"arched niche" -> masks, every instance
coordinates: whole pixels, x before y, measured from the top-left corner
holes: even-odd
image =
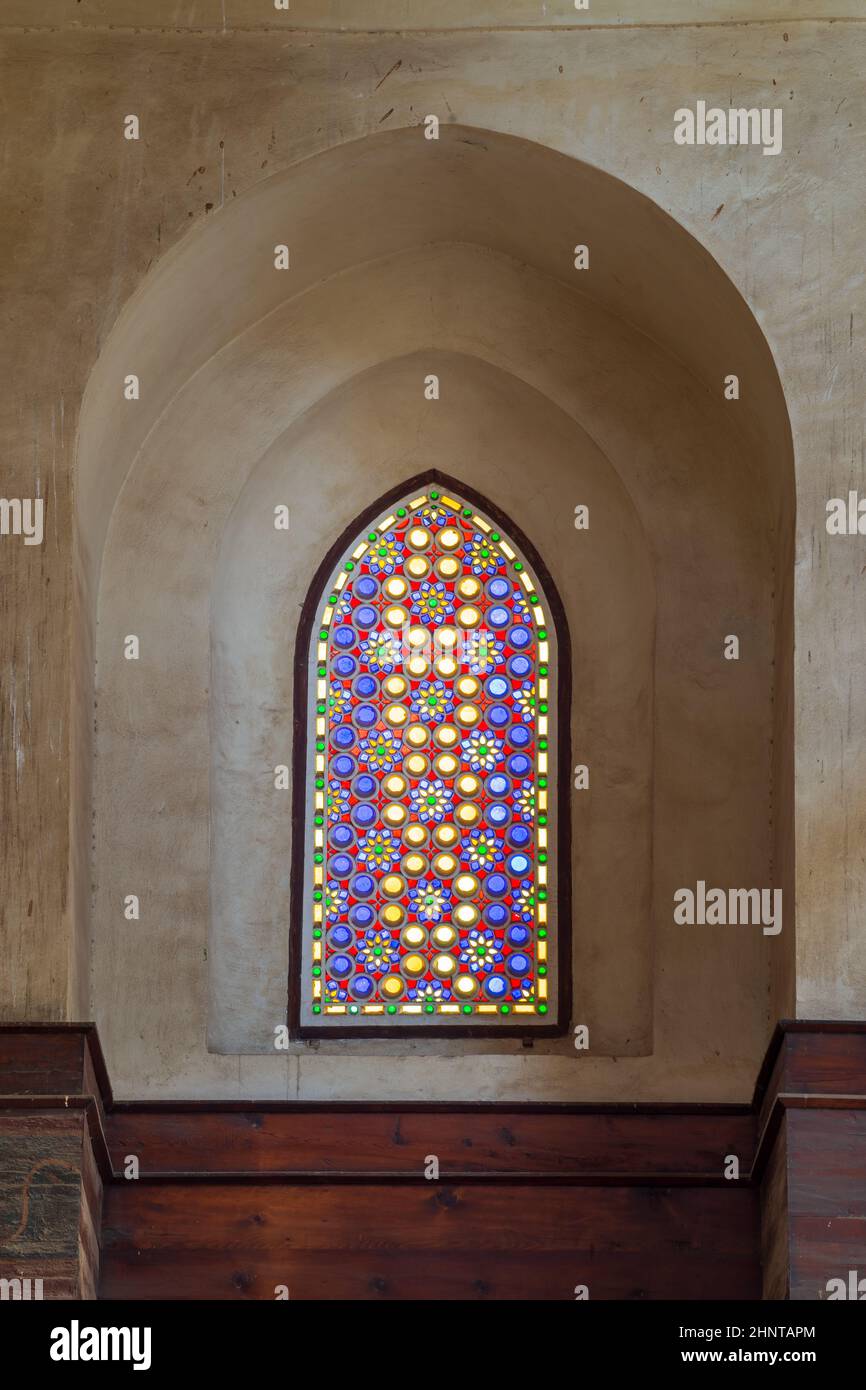
[[[786,656],[788,588],[781,582],[792,508],[785,409],[766,344],[741,298],[704,251],[650,202],[598,171],[513,137],[452,127],[428,160],[418,160],[418,131],[397,132],[331,151],[270,180],[169,254],[121,316],[89,385],[79,444],[82,639],[88,640],[100,561],[94,930],[95,1005],[122,1089],[233,1095],[242,1084],[230,1054],[258,1054],[257,1091],[316,1095],[562,1096],[707,1093],[697,1026],[749,1067],[764,1046],[771,967],[766,940],[744,942],[737,960],[674,929],[669,918],[672,890],[701,876],[764,883],[788,852],[774,840],[771,755],[783,765],[790,728],[774,728],[774,656]],[[593,1050],[578,1069],[568,1041],[538,1042],[530,1059],[508,1042],[470,1043],[458,1074],[432,1079],[419,1053],[460,1043],[375,1043],[330,1042],[277,1058],[270,1039],[285,1012],[289,826],[266,794],[274,762],[288,762],[293,612],[330,541],[367,502],[410,474],[442,466],[512,511],[549,565],[569,611],[576,656],[571,737],[593,770],[592,798],[574,805],[575,1019],[589,1024]],[[147,887],[151,924],[132,944],[113,929],[112,905],[137,873]],[[731,680],[718,661],[719,633],[737,623],[756,654]],[[294,508],[293,552],[261,532],[261,509],[275,499]],[[736,414],[722,401],[718,375],[733,359],[757,386]],[[149,386],[134,412],[116,406],[117,372],[135,360]],[[570,270],[574,226],[603,251],[583,280]],[[131,686],[116,645],[127,631],[141,631],[146,655]],[[273,269],[273,244],[288,239],[292,247],[291,281]],[[423,377],[438,366],[444,389],[435,407],[423,399]],[[575,504],[590,505],[590,531],[573,530]],[[139,1019],[134,1050],[113,1020]]]

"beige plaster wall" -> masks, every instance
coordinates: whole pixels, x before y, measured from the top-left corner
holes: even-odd
[[[561,33],[433,35],[374,37],[286,38],[231,32],[215,43],[178,33],[6,33],[3,40],[6,196],[0,229],[7,326],[2,347],[8,391],[0,404],[5,492],[49,497],[46,543],[38,552],[4,540],[4,749],[20,746],[3,760],[4,804],[10,807],[3,893],[4,1016],[56,1017],[89,1011],[81,982],[87,935],[86,731],[93,725],[86,681],[94,557],[81,554],[81,621],[72,629],[71,453],[82,393],[99,347],[142,275],[193,225],[207,223],[265,176],[334,143],[439,110],[467,125],[522,134],[606,169],[654,199],[699,239],[742,290],[772,348],[791,413],[797,459],[796,638],[797,986],[799,1011],[809,1015],[863,1015],[866,988],[863,949],[863,701],[856,678],[864,653],[858,539],[826,537],[823,502],[862,482],[862,357],[858,338],[863,292],[858,232],[864,180],[862,144],[855,139],[863,114],[863,25],[807,23]],[[785,107],[785,151],[769,160],[755,150],[674,148],[672,110],[698,99]],[[725,1057],[715,1072],[709,1045],[677,1073],[654,1074],[640,1060],[619,1065],[618,1094],[746,1095],[755,1068],[750,1046]],[[70,670],[74,665],[77,678],[75,849],[69,834]],[[265,1061],[227,1062],[223,1084],[240,1095],[258,1087]],[[137,147],[121,140],[118,126],[127,110],[140,110],[146,135]],[[730,350],[705,328],[685,355],[691,368],[702,352]],[[778,941],[780,999],[789,993],[794,975]],[[668,273],[648,249],[648,274],[664,297]],[[67,865],[77,862],[77,926],[70,915]],[[774,816],[775,834],[792,817],[790,796]],[[44,7],[44,23],[68,19]],[[639,317],[644,290],[629,299]],[[785,786],[781,754],[775,794]]]

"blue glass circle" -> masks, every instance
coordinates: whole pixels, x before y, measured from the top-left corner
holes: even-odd
[[[368,802],[363,802],[352,809],[351,816],[353,823],[364,829],[368,828],[376,822],[378,816],[378,812],[376,807]]]
[[[508,842],[514,847],[518,849],[526,848],[531,842],[531,832],[527,826],[520,824],[515,824],[509,830],[507,834]]]
[[[515,747],[520,748],[524,748],[529,745],[532,739],[532,730],[524,725],[515,725],[509,732],[507,736],[510,743]]]
[[[502,704],[496,704],[488,707],[486,714],[486,720],[491,727],[498,730],[506,727],[510,721],[511,715],[510,709],[506,706]]]
[[[333,637],[334,644],[341,649],[348,649],[355,645],[356,639],[356,634],[352,627],[342,626],[335,630]]]
[[[490,580],[486,586],[488,595],[495,600],[502,600],[508,597],[510,592],[510,585],[508,581],[502,578],[497,577]]]
[[[344,948],[352,943],[353,935],[352,931],[344,925],[338,925],[333,928],[329,934],[329,941],[332,946],[339,948]]]
[[[486,789],[489,796],[500,799],[509,793],[511,785],[510,780],[501,773],[493,773],[487,778],[486,785]]]
[[[485,911],[483,915],[486,922],[491,926],[499,929],[508,923],[510,916],[508,909],[502,903],[492,903]]]
[[[488,896],[495,898],[502,897],[508,891],[509,885],[508,879],[502,873],[493,873],[488,875],[484,883],[484,887]]]
[[[375,880],[372,875],[364,873],[358,873],[352,880],[350,886],[355,897],[362,898],[366,898],[372,896],[375,890],[376,885]],[[332,868],[336,861],[332,861]],[[347,856],[339,856],[343,859]]]
[[[511,817],[511,812],[509,806],[501,802],[497,802],[490,805],[485,812],[485,818],[488,824],[497,828],[507,825]]]
[[[377,782],[375,778],[369,774],[364,773],[355,778],[353,785],[353,790],[355,795],[360,799],[368,798],[374,795],[377,789]]]
[[[338,779],[344,780],[350,777],[355,769],[355,761],[352,757],[342,754],[334,758],[332,765],[332,770]]]
[[[334,729],[332,733],[332,741],[337,748],[344,749],[350,748],[354,745],[356,735],[354,729],[349,725],[341,725]]]
[[[354,714],[355,721],[361,728],[366,729],[373,727],[378,721],[378,712],[374,705],[367,704],[363,704],[356,707]]]
[[[514,677],[522,679],[529,675],[532,670],[532,662],[528,657],[518,654],[511,658],[507,664],[507,671]]]
[[[506,628],[511,620],[511,615],[505,607],[496,605],[488,609],[486,616],[487,621],[492,628],[497,629]]]
[[[359,598],[365,600],[369,600],[373,598],[378,591],[378,583],[372,576],[366,575],[361,575],[355,581],[353,587],[354,594]]]
[[[357,669],[357,663],[353,657],[346,655],[341,655],[334,659],[332,666],[333,671],[336,676],[342,679],[350,678]]]
[[[495,998],[500,998],[507,992],[508,986],[507,982],[501,975],[491,974],[484,983],[484,990],[488,997]]]
[[[344,978],[351,974],[353,969],[353,962],[350,957],[343,955],[332,956],[329,962],[329,972],[338,978]]]
[[[530,939],[531,934],[528,928],[518,923],[511,926],[508,930],[507,935],[507,939],[510,944],[517,947],[526,945]]]
[[[329,837],[330,842],[336,849],[346,849],[353,844],[355,840],[355,836],[351,828],[344,824],[338,824],[331,831]]]
[[[357,928],[367,928],[371,926],[375,920],[375,912],[367,903],[360,903],[353,908],[350,914],[350,920]]]
[[[527,773],[532,771],[532,763],[525,753],[513,753],[505,765],[513,777],[525,777]]]
[[[357,627],[364,629],[369,629],[375,626],[378,620],[378,615],[376,609],[368,605],[361,605],[355,609],[352,615],[353,621]]]
[[[500,700],[506,697],[510,690],[510,684],[504,677],[497,675],[493,675],[485,683],[485,689],[488,695],[495,700]]]
[[[530,958],[521,952],[514,952],[507,958],[506,965],[510,973],[517,976],[526,975],[531,969],[531,962]]]
[[[374,983],[370,977],[365,975],[358,975],[352,981],[349,987],[352,994],[356,997],[362,999],[368,998],[372,993],[374,989]]]
[[[354,689],[358,696],[364,699],[368,699],[374,695],[378,688],[378,684],[375,678],[369,675],[360,675],[354,683]]]
[[[339,879],[346,878],[351,873],[353,866],[353,862],[350,856],[342,853],[336,855],[330,860],[329,867],[334,876]]]
[[[525,875],[530,871],[531,865],[530,859],[523,852],[516,852],[508,857],[506,862],[510,873],[515,877]]]
[[[528,628],[521,626],[515,626],[509,631],[508,638],[512,647],[521,650],[529,646],[532,640],[532,634]]]

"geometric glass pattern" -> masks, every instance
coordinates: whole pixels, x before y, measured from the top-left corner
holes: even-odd
[[[366,528],[339,561],[313,619],[310,659],[307,818],[304,903],[302,1021],[311,1026],[497,1026],[549,1025],[556,1013],[554,815],[556,637],[542,591],[528,561],[498,525],[448,488],[419,489]]]

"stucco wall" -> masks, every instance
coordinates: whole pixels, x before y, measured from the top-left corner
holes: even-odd
[[[83,974],[88,933],[87,733],[94,722],[87,689],[96,556],[79,553],[80,603],[72,625],[72,458],[79,406],[90,370],[122,305],[169,247],[271,174],[332,145],[437,112],[468,126],[519,134],[606,169],[649,196],[696,236],[740,288],[765,334],[781,376],[793,428],[797,468],[795,704],[779,702],[796,721],[797,997],[803,1014],[853,1016],[864,1010],[861,753],[864,704],[857,681],[865,635],[858,599],[860,541],[825,536],[824,500],[857,485],[862,471],[859,211],[862,204],[863,26],[794,21],[790,5],[783,24],[522,33],[316,36],[227,31],[216,40],[188,33],[10,32],[3,37],[8,166],[2,268],[9,322],[2,349],[9,390],[1,409],[6,494],[47,496],[46,544],[36,551],[4,538],[0,552],[6,580],[4,746],[17,752],[4,760],[9,855],[4,859],[5,1016],[57,1017],[90,1012]],[[769,1013],[755,1005],[749,1038],[717,1047],[711,1030],[694,1053],[610,1063],[584,1059],[575,1093],[743,1098],[753,1080],[757,1036]],[[784,107],[785,151],[772,159],[755,150],[674,147],[673,110],[697,99]],[[303,1083],[295,1060],[276,1082],[264,1059],[216,1063],[221,1093],[288,1092]],[[703,945],[695,946],[692,1018],[724,1011]],[[769,949],[779,960],[768,976],[744,963],[740,988],[766,990],[773,979],[784,1002],[793,981],[786,939]],[[188,1089],[183,1074],[158,1067],[122,1083],[144,1090]],[[726,354],[711,320],[694,353],[715,370]],[[129,110],[142,116],[142,141],[124,142],[120,122]],[[667,273],[645,241],[642,248],[663,298]],[[772,835],[791,820],[791,796],[774,808]],[[70,726],[78,766],[70,837]],[[521,1058],[521,1094],[534,1087],[534,1058]],[[793,873],[783,834],[775,872]],[[79,703],[69,711],[69,671],[74,665]],[[778,754],[776,801],[785,785],[785,757]],[[744,418],[749,408],[749,366],[742,374]],[[487,1072],[486,1094],[500,1087],[495,1068]],[[643,311],[643,292],[633,296],[633,318]],[[782,667],[789,649],[777,622]],[[780,491],[775,528],[788,505]],[[76,864],[71,897],[66,870]]]

